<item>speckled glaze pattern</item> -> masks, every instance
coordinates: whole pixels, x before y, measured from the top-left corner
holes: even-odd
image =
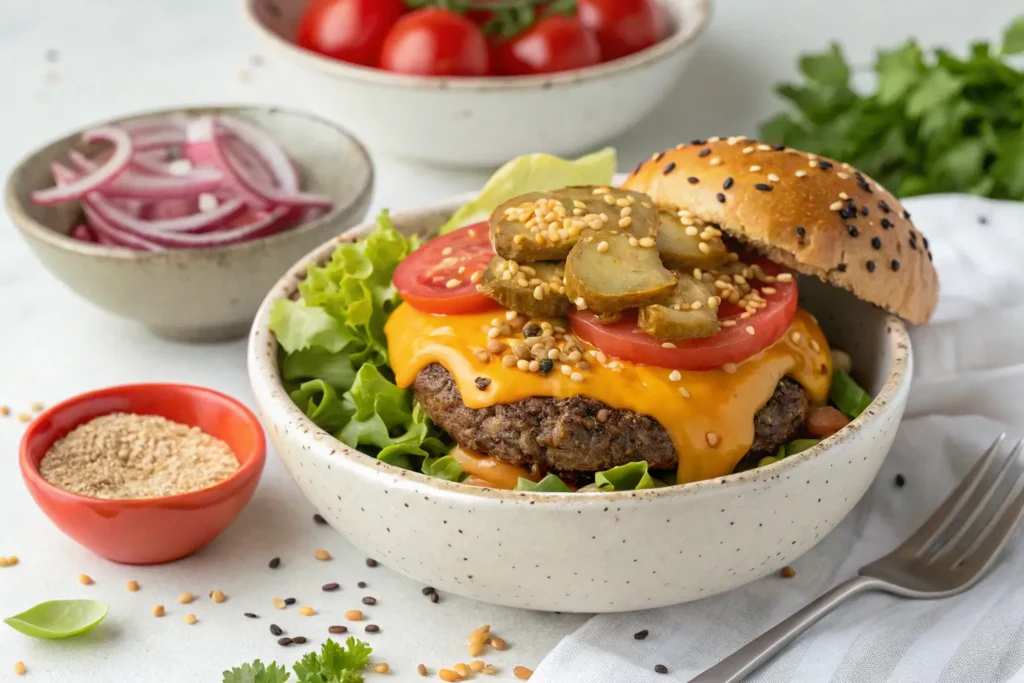
[[[876,398],[867,411],[845,429],[815,447],[768,467],[685,486],[622,493],[544,494],[483,489],[435,479],[387,465],[342,444],[309,421],[285,394],[278,372],[275,341],[267,326],[272,301],[293,296],[307,264],[326,262],[338,241],[356,239],[372,227],[365,224],[307,254],[270,292],[259,311],[250,336],[248,363],[251,384],[267,433],[295,482],[326,519],[359,549],[396,570],[434,587],[486,602],[547,611],[610,612],[658,607],[698,599],[734,588],[783,567],[816,544],[835,527],[865,493],[890,448],[909,393],[912,358],[909,338],[901,320],[814,280],[801,280],[801,304],[816,315],[833,344],[850,352],[859,376]],[[392,217],[402,232],[431,235],[461,203],[462,199]]]
[[[185,341],[214,341],[245,336],[264,293],[297,259],[317,245],[362,221],[371,202],[374,177],[372,162],[360,142],[338,126],[311,115],[268,107],[209,107],[151,112],[118,119],[113,123],[159,116],[185,117],[211,113],[224,113],[250,120],[272,134],[296,163],[305,189],[331,196],[335,203],[331,211],[296,228],[250,242],[211,249],[144,252],[81,242],[67,236],[80,218],[78,203],[39,207],[27,199],[31,191],[52,185],[50,163],[65,159],[70,148],[83,149],[80,131],[51,143],[22,160],[9,175],[5,191],[6,210],[45,268],[81,296],[116,314],[138,321],[163,337]]]
[[[268,65],[279,73],[281,85],[320,114],[346,123],[374,149],[432,165],[475,167],[495,166],[519,155],[542,151],[565,155],[586,151],[638,124],[669,92],[691,60],[696,42],[710,18],[710,0],[661,0],[677,31],[659,44],[620,60],[563,73],[523,77],[429,78],[392,73],[339,62],[297,47],[293,41],[306,3],[274,0],[243,0],[246,19],[272,57]]]

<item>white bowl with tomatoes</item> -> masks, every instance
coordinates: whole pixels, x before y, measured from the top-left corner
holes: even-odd
[[[547,11],[534,0],[511,0],[516,9],[486,11],[487,0],[466,0],[466,13],[439,8],[430,0],[245,0],[245,16],[267,49],[282,84],[298,102],[331,119],[343,122],[375,150],[432,165],[489,168],[519,155],[541,151],[564,155],[587,151],[636,125],[664,98],[690,61],[697,39],[710,19],[710,0],[579,0],[550,3]]]
[[[749,382],[784,353],[803,359],[791,371],[816,376],[844,363],[862,386],[858,416],[830,425],[807,425],[811,432],[822,427],[821,437],[751,466],[712,475],[680,469],[678,485],[625,484],[629,489],[582,486],[576,490],[502,480],[508,473],[495,458],[456,457],[468,476],[454,481],[398,466],[345,444],[320,427],[293,402],[282,379],[281,350],[271,330],[271,310],[283,300],[296,300],[309,268],[329,262],[339,243],[364,239],[375,228],[370,222],[317,249],[292,268],[268,294],[253,326],[248,355],[250,380],[265,429],[290,474],[317,510],[354,545],[393,569],[436,588],[486,602],[548,611],[615,612],[658,607],[708,597],[778,570],[821,541],[854,507],[874,478],[894,438],[910,389],[912,358],[906,326],[898,316],[814,277],[777,277],[795,271],[754,260],[775,272],[772,290],[761,289],[769,305],[742,321],[741,331],[672,347],[631,338],[635,331],[611,324],[592,336],[585,311],[569,311],[571,332],[625,358],[637,355],[666,365],[647,369],[638,357],[619,375],[613,359],[593,358],[582,393],[617,408],[642,404],[667,427],[661,403],[676,405],[678,424],[703,419],[732,420],[715,414],[719,403],[735,393],[758,391]],[[470,196],[391,217],[400,233],[435,239],[403,261],[393,280],[406,301],[390,313],[386,330],[394,382],[403,387],[409,376],[402,359],[419,344],[439,345],[454,376],[467,368],[499,385],[511,382],[495,357],[476,364],[460,344],[477,354],[506,333],[487,331],[508,321],[517,330],[515,319],[491,308],[465,280],[492,257],[483,223],[436,237],[439,229]],[[565,381],[522,369],[536,396],[567,396]],[[783,201],[808,202],[799,192],[819,181],[805,172],[806,185],[781,181],[770,196]],[[808,211],[822,220],[812,235],[839,237],[827,205]],[[721,430],[703,462],[711,464],[736,435]],[[651,161],[659,177],[668,178],[677,163],[660,155]],[[682,404],[675,384],[670,396],[663,389],[678,373],[691,393]],[[461,394],[468,405],[491,386],[470,383]],[[887,275],[891,291],[901,290],[911,281],[895,271]],[[865,270],[855,288],[860,297],[881,296],[863,285],[872,281]],[[668,374],[668,366],[698,368],[706,363],[720,368]],[[899,204],[886,193],[865,199],[897,208]],[[524,416],[518,426],[523,434],[537,431],[537,424]],[[730,370],[725,354],[751,356]],[[696,146],[666,154],[697,156]],[[864,198],[851,177],[849,195]],[[829,354],[829,347],[844,350],[845,361]],[[770,332],[784,318],[781,338]],[[767,191],[757,190],[753,201],[764,201]],[[462,447],[467,433],[451,434]],[[736,434],[746,428],[733,419]]]

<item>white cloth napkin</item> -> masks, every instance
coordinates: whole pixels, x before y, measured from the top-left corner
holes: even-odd
[[[906,201],[916,225],[929,237],[942,286],[939,311],[931,325],[912,330],[916,374],[907,415],[885,465],[863,501],[822,543],[792,564],[797,574],[791,580],[772,575],[728,593],[697,602],[657,610],[594,617],[557,646],[542,663],[532,679],[539,683],[660,683],[673,679],[685,682],[905,539],[942,501],[1000,430],[1019,435],[1024,417],[1024,204],[991,201],[962,195],[936,195]],[[1024,682],[1024,534],[1018,534],[992,573],[981,584],[961,596],[941,601],[909,601],[878,594],[858,597],[814,627],[787,650],[748,679],[753,683],[866,683],[884,682],[993,683]],[[645,640],[635,640],[632,635],[643,628],[650,632]],[[669,668],[669,676],[654,673],[656,663]],[[906,480],[902,489],[894,484],[897,473]]]

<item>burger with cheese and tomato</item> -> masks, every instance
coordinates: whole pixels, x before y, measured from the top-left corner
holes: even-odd
[[[469,226],[431,240],[400,264],[393,280],[404,301],[388,318],[385,329],[391,367],[398,387],[408,387],[429,418],[458,444],[452,453],[473,485],[550,491],[630,489],[702,480],[777,461],[831,435],[864,410],[871,398],[851,379],[848,356],[831,348],[815,319],[798,305],[798,275],[814,276],[915,323],[927,322],[937,304],[938,282],[927,243],[893,195],[849,165],[739,137],[694,141],[657,155],[637,168],[621,187],[587,186],[521,195],[497,207],[488,223]]]

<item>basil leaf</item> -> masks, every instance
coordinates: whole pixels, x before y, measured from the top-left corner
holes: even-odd
[[[41,603],[17,615],[8,618],[3,621],[16,630],[31,637],[43,639],[62,639],[85,633],[99,624],[108,614],[108,605],[94,600],[55,600]]]

